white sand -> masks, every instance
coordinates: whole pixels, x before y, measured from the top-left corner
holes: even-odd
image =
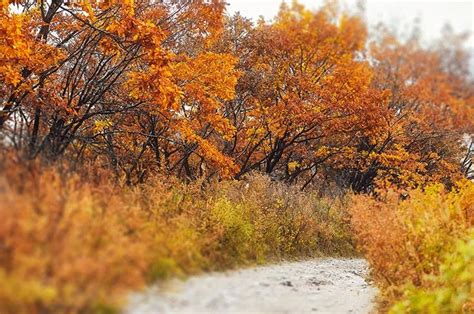
[[[371,311],[377,290],[366,282],[367,268],[366,262],[361,259],[338,259],[330,258],[291,263],[285,263],[222,273],[214,273],[193,277],[186,281],[173,280],[164,286],[149,288],[144,292],[131,295],[125,313],[129,314],[152,313],[299,313],[367,313]]]

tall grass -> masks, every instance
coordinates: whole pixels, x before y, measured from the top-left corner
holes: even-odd
[[[382,309],[389,309],[393,313],[456,313],[474,311],[474,183],[466,181],[449,191],[439,184],[410,192],[406,199],[402,199],[393,191],[389,191],[378,200],[367,196],[355,196],[351,207],[352,221],[358,243],[364,252],[372,267],[374,277],[382,288],[385,305]]]
[[[241,265],[269,262],[284,258],[294,258],[330,254],[346,255],[354,253],[346,223],[347,217],[341,206],[334,206],[336,201],[319,197],[314,193],[301,193],[296,189],[280,183],[273,182],[265,176],[254,174],[241,181],[228,181],[205,184],[198,182],[187,184],[171,178],[158,178],[144,185],[129,188],[120,186],[100,176],[91,177],[65,174],[55,169],[45,170],[5,167],[0,178],[0,313],[69,313],[112,312],[119,309],[127,292],[142,287],[148,283],[174,276],[183,276],[201,271],[226,269]]]

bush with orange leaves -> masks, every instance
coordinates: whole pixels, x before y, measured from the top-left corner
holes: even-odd
[[[202,182],[184,183],[172,178],[159,178],[145,185],[128,188],[121,187],[96,173],[85,178],[56,169],[42,170],[3,165],[0,182],[0,313],[110,313],[119,309],[127,292],[141,287],[148,283],[174,276],[183,276],[201,271],[225,269],[244,264],[261,263],[277,259],[329,254],[354,254],[344,214],[333,206],[334,201],[320,198],[314,193],[301,193],[297,188],[274,182],[267,177],[255,174],[242,181],[229,181],[206,184]]]
[[[147,245],[141,241],[140,225],[145,215],[131,206],[126,206],[117,190],[106,184],[95,186],[82,182],[78,177],[63,179],[55,170],[35,175],[10,170],[8,175],[0,177],[0,313],[65,313],[97,311],[104,310],[108,303],[115,303],[114,297],[121,294],[125,289],[139,288],[144,283],[144,275],[150,258]],[[20,177],[29,179],[19,181]]]
[[[366,195],[354,196],[351,208],[352,222],[357,242],[365,254],[373,270],[373,277],[382,289],[383,309],[395,303],[390,309],[390,313],[425,313],[460,312],[473,305],[474,296],[474,183],[464,180],[449,192],[442,184],[431,185],[422,190],[413,190],[402,198],[396,191],[385,192],[378,200]]]

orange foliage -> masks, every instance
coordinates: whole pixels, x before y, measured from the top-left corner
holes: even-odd
[[[229,154],[241,165],[238,176],[256,168],[290,182],[333,181],[343,187],[349,187],[358,192],[394,184],[407,188],[441,180],[447,184],[460,178],[459,162],[464,152],[462,142],[463,134],[472,134],[473,126],[471,117],[473,108],[471,79],[466,71],[467,59],[446,60],[452,55],[462,56],[462,40],[454,40],[451,48],[436,46],[424,49],[415,37],[404,43],[383,29],[378,32],[379,37],[370,41],[370,49],[366,49],[366,27],[358,17],[338,13],[333,6],[327,6],[313,13],[295,2],[291,7],[284,4],[273,23],[260,22],[256,27],[243,17],[236,15],[228,20],[226,29],[216,50],[242,55],[237,67],[243,74],[237,85],[236,98],[227,104],[226,111],[237,129],[234,138],[227,144]],[[457,53],[447,53],[448,48]]]
[[[125,300],[126,293],[141,288],[147,283],[173,276],[180,276],[206,270],[220,270],[244,264],[261,263],[282,258],[304,257],[321,254],[354,254],[345,220],[345,211],[332,210],[330,201],[319,197],[316,193],[304,194],[295,187],[273,182],[267,177],[254,175],[243,181],[216,182],[205,187],[201,181],[186,185],[173,178],[158,177],[149,183],[133,188],[120,188],[109,179],[110,173],[104,170],[80,176],[57,170],[34,167],[27,169],[9,162],[1,164],[0,188],[0,313],[91,313],[118,310]]]
[[[459,240],[472,239],[472,232],[474,228],[474,183],[467,180],[459,183],[451,192],[447,190],[440,184],[432,185],[423,190],[412,190],[402,200],[399,193],[389,189],[377,200],[368,196],[354,196],[350,207],[350,212],[356,240],[369,262],[373,270],[373,276],[380,285],[386,301],[391,302],[401,299],[408,284],[418,288],[432,288],[437,286],[431,277],[443,271],[442,265],[453,252]],[[437,301],[445,300],[446,304],[439,308],[449,312],[455,311],[453,306],[458,302],[446,294]],[[471,287],[467,295],[458,295],[466,300],[474,297],[474,290],[472,290],[472,276],[466,284]],[[472,260],[473,252],[469,251],[459,257],[469,264]],[[450,278],[443,284],[448,288],[456,279]],[[435,305],[435,300],[424,304],[420,302],[421,307]]]
[[[97,186],[81,182],[78,178],[65,179],[56,172],[48,171],[42,174],[28,174],[26,169],[22,172],[9,170],[1,179],[0,186],[1,191],[0,196],[1,201],[0,214],[2,221],[0,227],[0,278],[0,313],[37,313],[41,312],[74,313],[95,310],[118,301],[117,297],[129,289],[139,288],[143,284],[150,257],[148,245],[142,241],[138,232],[140,223],[144,220],[143,214],[130,207],[125,207],[121,193],[111,186],[104,184]],[[19,181],[20,177],[29,179]],[[106,200],[100,196],[108,195]]]
[[[467,183],[456,192],[446,192],[440,185],[413,192],[405,202],[388,190],[394,186],[403,195],[413,188],[441,184],[448,188],[464,176],[472,178],[472,144],[465,155],[474,133],[474,85],[463,46],[465,38],[446,29],[438,44],[422,45],[417,33],[405,40],[382,27],[370,35],[361,16],[340,11],[332,1],[313,12],[296,3],[282,6],[274,20],[253,22],[239,15],[225,16],[225,0],[172,0],[52,1],[0,0],[0,209],[0,304],[6,312],[85,312],[106,310],[109,300],[113,305],[124,290],[138,287],[146,281],[177,274],[284,256],[305,256],[316,250],[327,252],[350,251],[343,223],[345,212],[314,209],[314,203],[326,207],[313,191],[304,197],[298,190],[314,185],[323,190],[373,192],[384,201],[361,196],[354,199],[353,222],[359,240],[376,271],[376,278],[387,286],[399,288],[406,280],[424,287],[426,274],[440,272],[438,265],[457,262],[433,253],[442,246],[454,247],[452,239],[439,231],[455,235],[472,224],[469,204],[472,187]],[[282,183],[272,183],[268,177],[245,176],[257,170]],[[462,210],[447,212],[435,202]],[[460,243],[455,249],[461,254],[470,244]],[[413,220],[433,219],[415,226]],[[57,170],[36,171],[45,165]],[[198,181],[185,185],[179,179]]]
[[[175,174],[186,179],[201,177],[238,178],[253,170],[259,170],[291,183],[298,182],[304,187],[314,182],[329,181],[344,188],[349,187],[358,192],[394,184],[408,188],[441,180],[448,185],[463,175],[458,166],[464,149],[460,145],[463,135],[472,133],[473,95],[462,38],[447,31],[441,44],[423,48],[416,35],[404,42],[382,28],[372,40],[361,18],[328,4],[314,13],[295,2],[290,6],[283,5],[273,22],[260,21],[255,25],[241,16],[224,17],[224,1],[96,1],[16,3],[23,12],[2,1],[2,27],[0,76],[3,96],[0,121],[3,149],[15,151],[24,158],[52,162],[65,159],[74,164],[95,163],[100,167],[110,167],[118,178],[130,184],[143,182],[157,173]]]
[[[378,136],[371,139],[368,145],[368,162],[379,167],[379,185],[384,186],[389,183],[411,188],[429,182],[453,182],[460,178],[459,161],[462,157],[462,138],[464,133],[468,134],[472,133],[472,118],[467,118],[473,114],[472,91],[467,65],[467,59],[457,60],[449,53],[439,47],[422,48],[416,33],[403,43],[392,34],[383,29],[380,32],[381,40],[372,43],[370,52],[374,59],[375,86],[390,90],[389,114],[385,118],[386,126]],[[462,51],[460,45],[461,41],[456,41],[450,49]],[[451,34],[441,41],[454,41],[455,34]],[[458,68],[457,73],[449,68]]]

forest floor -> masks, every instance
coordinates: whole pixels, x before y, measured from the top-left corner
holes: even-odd
[[[145,291],[131,295],[125,313],[129,314],[154,313],[369,313],[373,308],[373,302],[378,290],[367,282],[367,263],[362,259],[349,259],[325,258],[298,262],[291,262],[219,273],[213,273],[192,277],[185,281],[173,280],[160,285],[149,288]]]

